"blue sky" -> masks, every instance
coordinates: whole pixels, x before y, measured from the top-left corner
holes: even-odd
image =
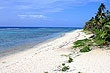
[[[8,26],[25,27],[83,27],[85,22],[89,20],[92,16],[94,16],[97,11],[98,8],[100,4],[101,3],[103,2],[110,11],[110,0],[0,0],[0,26]]]

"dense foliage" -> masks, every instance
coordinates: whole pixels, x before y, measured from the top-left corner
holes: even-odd
[[[93,40],[94,38],[94,42],[95,40],[97,44],[102,45],[109,45],[110,43],[110,14],[109,10],[106,10],[106,8],[104,4],[102,2],[100,6],[101,7],[99,7],[97,12],[94,18],[93,16],[88,22],[86,22],[84,27],[83,28],[84,30],[91,31],[94,35]]]

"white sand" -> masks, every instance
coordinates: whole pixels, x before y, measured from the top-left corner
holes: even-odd
[[[74,67],[74,71],[68,73],[76,73],[80,72],[85,73],[110,73],[110,50],[100,49],[96,49],[94,50],[93,50],[89,52],[82,54],[74,59],[74,62],[73,62],[68,66],[73,67]]]
[[[60,56],[63,54],[67,54],[71,53],[71,51],[70,47],[74,46],[73,45],[72,43],[77,40],[82,39],[88,38],[91,35],[86,35],[82,32],[79,32],[82,30],[76,30],[76,31],[65,34],[66,35],[62,37],[55,40],[51,41],[47,43],[43,43],[43,44],[39,46],[35,46],[35,47],[26,51],[23,51],[19,53],[14,54],[4,57],[0,59],[0,73],[43,73],[48,71],[50,73],[63,73],[61,72],[55,72],[54,69],[56,69],[58,65],[62,64],[64,62],[68,59],[68,57]],[[66,64],[70,66],[70,70],[72,68],[73,71],[71,72],[66,72],[69,73],[76,73],[80,71],[80,72],[87,73],[110,73],[110,60],[109,53],[105,52],[107,51],[98,50],[100,51],[94,50],[88,53],[85,53],[75,58],[73,63],[69,64]],[[72,57],[74,57],[73,54]]]

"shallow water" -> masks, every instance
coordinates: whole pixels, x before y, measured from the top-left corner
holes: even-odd
[[[17,47],[21,47],[25,45],[26,47],[30,47],[29,45],[33,46],[32,45],[40,43],[46,40],[52,38],[60,36],[58,35],[63,35],[63,33],[69,32],[75,30],[79,28],[39,28],[41,27],[37,28],[39,27],[35,28],[29,28],[17,27],[13,28],[7,27],[5,28],[1,27],[0,30],[0,50],[4,50],[13,48]],[[27,45],[29,46],[26,46]]]

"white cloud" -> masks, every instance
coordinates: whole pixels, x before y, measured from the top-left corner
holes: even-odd
[[[44,14],[48,13],[61,12],[68,8],[77,5],[75,6],[81,5],[88,4],[86,3],[93,2],[100,2],[105,0],[30,0],[32,1],[28,0],[9,0],[11,1],[5,0],[0,0],[1,1],[0,6],[5,6],[7,7],[7,12],[9,10],[13,12],[20,12],[22,14],[26,14],[30,13],[31,16],[32,13],[37,14]],[[1,7],[0,7],[0,9],[4,9]]]
[[[48,18],[46,16],[42,15],[18,15],[18,17],[23,18],[36,18],[43,19]]]

